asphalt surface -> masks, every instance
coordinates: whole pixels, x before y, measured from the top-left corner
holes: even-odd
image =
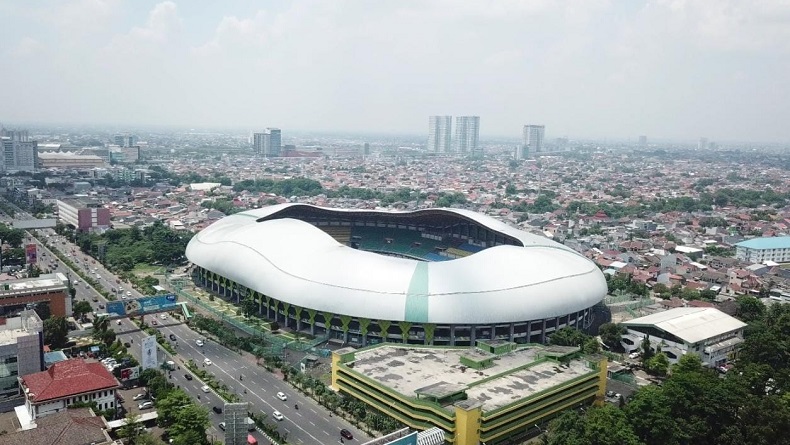
[[[165,351],[159,350],[159,362],[172,359],[180,368],[170,373],[171,380],[208,409],[212,426],[207,432],[222,441],[224,434],[217,425],[225,419],[211,410],[212,406],[222,406],[224,402],[213,391],[206,393],[200,388],[205,384],[196,378],[190,381],[185,378],[185,374],[190,373],[182,364],[191,358],[200,365],[206,357],[213,363],[204,368],[216,376],[217,381],[226,385],[246,402],[250,403],[250,411],[266,413],[268,422],[276,425],[280,434],[287,434],[288,443],[303,444],[323,444],[340,442],[340,430],[344,428],[352,432],[355,441],[362,443],[370,439],[368,435],[337,417],[330,417],[329,411],[295,390],[292,386],[277,376],[256,365],[253,358],[246,358],[212,341],[206,341],[203,347],[197,346],[196,340],[204,338],[169,315],[164,320],[156,314],[156,327],[168,338],[173,333],[178,340],[170,343],[176,347],[177,355],[172,358],[165,356]],[[49,244],[68,256],[70,260],[95,279],[107,290],[123,288],[123,297],[129,291],[134,299],[142,295],[108,271],[91,257],[85,255],[75,246],[56,234],[53,229],[40,229],[39,234],[49,235]],[[69,269],[48,249],[36,241],[39,246],[39,264],[55,264],[53,272],[68,273],[72,280],[79,280],[75,302],[81,300],[89,301],[95,312],[105,312],[99,305],[106,305],[106,300],[93,288],[87,285],[74,271]],[[142,338],[148,335],[127,319],[121,319],[119,324],[114,320],[112,326],[122,342],[133,343],[130,352],[140,361]],[[283,414],[284,420],[278,422],[270,416],[276,410]],[[261,445],[268,443],[259,432],[253,432]],[[281,401],[275,395],[282,391],[287,397],[287,401]],[[127,399],[127,408],[138,403]],[[148,320],[150,326],[153,322],[152,315]],[[21,218],[30,217],[22,213]]]

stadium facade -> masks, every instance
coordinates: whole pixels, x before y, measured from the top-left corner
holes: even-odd
[[[548,239],[524,232],[480,213],[456,209],[431,209],[406,212],[325,208],[302,204],[282,204],[233,214],[209,226],[191,239],[185,256],[194,264],[192,279],[201,287],[237,303],[252,297],[259,315],[278,322],[281,326],[359,346],[387,342],[433,345],[464,346],[476,345],[476,340],[501,340],[518,343],[544,343],[549,333],[566,326],[587,327],[592,321],[592,307],[601,301],[607,290],[605,279],[595,264],[573,250]]]

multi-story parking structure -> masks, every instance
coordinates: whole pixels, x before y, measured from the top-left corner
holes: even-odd
[[[407,212],[332,209],[300,204],[283,204],[233,214],[211,225],[192,238],[185,253],[193,265],[193,281],[212,292],[237,303],[246,298],[253,298],[259,315],[278,322],[282,326],[314,335],[340,339],[345,343],[362,346],[383,341],[419,344],[462,346],[474,345],[477,339],[502,340],[518,343],[544,343],[549,333],[566,326],[586,327],[592,322],[592,307],[601,301],[607,290],[605,279],[595,264],[571,249],[542,237],[529,234],[485,215],[458,209],[432,209]]]

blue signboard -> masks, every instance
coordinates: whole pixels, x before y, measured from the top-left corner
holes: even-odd
[[[107,312],[112,316],[133,316],[144,315],[150,313],[161,312],[171,310],[177,308],[177,298],[175,294],[160,295],[145,297],[134,299],[111,301],[107,303]]]

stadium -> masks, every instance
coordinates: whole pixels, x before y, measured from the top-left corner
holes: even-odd
[[[195,235],[187,247],[186,256],[193,264],[192,277],[196,284],[237,304],[250,297],[257,307],[258,315],[277,322],[280,326],[362,347],[384,341],[417,344],[461,346],[475,345],[475,340],[502,340],[520,343],[545,343],[547,334],[566,326],[587,327],[592,321],[592,307],[601,301],[608,289],[604,277],[594,263],[571,249],[543,237],[529,234],[485,215],[466,210],[441,208],[412,211],[333,209],[303,204],[281,204],[239,213],[223,218]]]

